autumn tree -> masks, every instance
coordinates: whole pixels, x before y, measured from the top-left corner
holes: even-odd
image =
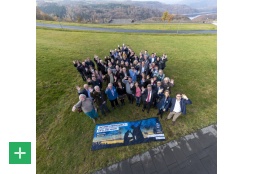
[[[169,24],[170,22],[173,18],[174,16],[167,11],[165,11],[162,16],[162,18],[161,16],[162,21],[168,21]]]

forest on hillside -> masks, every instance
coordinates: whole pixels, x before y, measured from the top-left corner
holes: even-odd
[[[42,2],[37,4],[36,11],[36,20],[58,20],[71,22],[92,23],[110,23],[114,19],[130,19],[133,21],[143,21],[147,20],[150,21],[161,22],[161,17],[164,11],[168,11],[169,13],[174,14],[175,18],[176,19],[180,17],[184,20],[190,20],[186,17],[179,14],[197,13],[197,10],[185,5],[165,5],[161,3],[157,2],[141,3],[137,2],[125,3],[108,3],[88,4],[83,2],[77,1],[71,1],[71,3],[61,2],[56,3]]]

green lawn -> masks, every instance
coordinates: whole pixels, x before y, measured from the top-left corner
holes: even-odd
[[[60,24],[65,25],[81,26],[86,27],[108,28],[130,29],[145,30],[217,30],[217,26],[212,24],[198,23],[169,23],[171,24],[165,23],[153,23],[129,24],[85,24],[70,22],[60,22]],[[37,22],[55,24],[59,24],[59,22],[53,21],[47,21],[37,20]]]
[[[76,31],[57,30],[37,28],[36,59],[36,102],[37,106],[36,117],[37,125],[36,129],[37,141],[37,156],[36,163],[37,173],[53,174],[58,173],[89,173],[138,154],[159,145],[178,138],[210,124],[216,123],[217,117],[217,35],[158,35],[119,33],[103,33]],[[178,118],[178,123],[175,127],[171,127],[171,122],[163,120],[161,122],[167,141],[147,143],[137,145],[106,149],[95,151],[91,151],[93,132],[95,126],[91,119],[81,113],[73,113],[71,110],[72,106],[79,100],[75,86],[84,84],[72,63],[74,59],[84,59],[88,56],[92,58],[95,53],[102,58],[110,52],[108,51],[123,43],[130,45],[138,54],[142,50],[147,50],[158,54],[167,53],[169,58],[165,72],[169,77],[175,79],[175,85],[172,91],[172,97],[177,92],[183,92],[192,100],[193,104],[187,107],[187,116]],[[150,114],[144,113],[134,105],[128,104],[122,108],[117,109],[105,118],[101,119],[98,123],[134,120],[155,116],[157,110],[153,109]]]

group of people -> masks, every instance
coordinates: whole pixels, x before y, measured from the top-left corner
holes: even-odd
[[[98,118],[97,107],[103,116],[105,116],[117,107],[124,107],[126,98],[127,98],[130,104],[133,104],[135,100],[136,107],[140,107],[142,103],[142,111],[149,113],[152,107],[158,107],[158,112],[157,114],[162,120],[164,112],[170,110],[170,112],[166,119],[172,119],[173,126],[175,123],[177,118],[182,114],[186,114],[186,105],[192,103],[185,94],[176,93],[176,98],[170,98],[171,91],[174,85],[174,80],[165,75],[163,71],[166,66],[167,56],[165,53],[160,57],[155,53],[149,54],[147,50],[140,52],[138,56],[130,47],[124,44],[116,49],[110,50],[109,55],[104,58],[104,60],[100,59],[97,55],[94,55],[94,62],[88,58],[82,62],[77,60],[72,62],[80,74],[83,80],[87,82],[82,89],[78,86],[76,88],[79,95],[79,102],[73,106],[72,111],[79,110],[83,112],[95,121]],[[107,105],[107,98],[110,102],[111,106],[111,111]]]

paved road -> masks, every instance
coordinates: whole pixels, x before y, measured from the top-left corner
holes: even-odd
[[[177,30],[179,31],[173,30],[144,30],[126,29],[122,29],[104,28],[87,27],[79,26],[74,26],[55,24],[48,24],[36,22],[36,26],[41,27],[62,29],[77,30],[93,31],[110,32],[130,33],[145,33],[160,34],[164,33],[165,34],[217,34],[217,30]]]
[[[119,162],[95,172],[92,174],[217,174],[217,125],[211,125],[198,131],[167,143],[149,150],[144,153],[140,154],[128,159]]]

